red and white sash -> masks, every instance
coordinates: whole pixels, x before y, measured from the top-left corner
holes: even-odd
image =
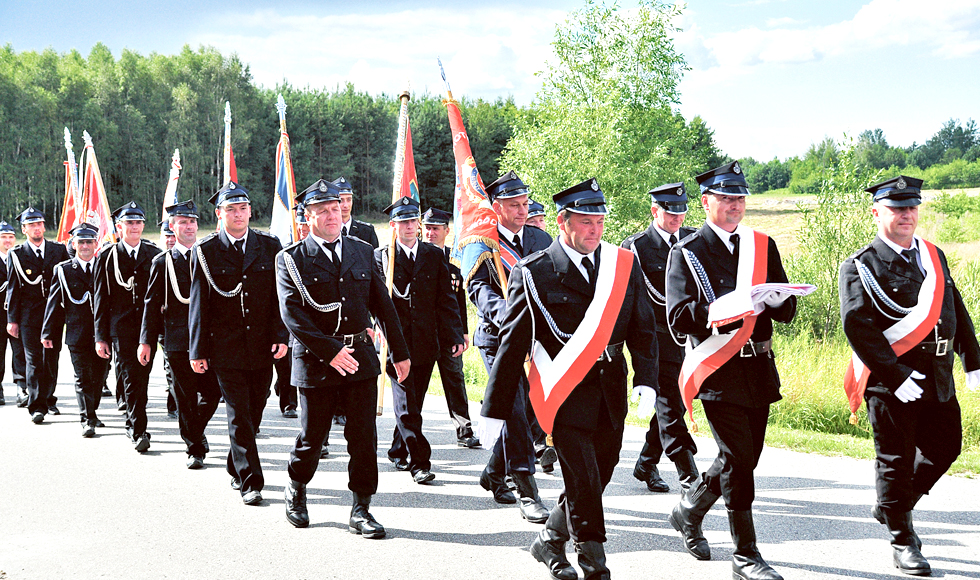
[[[897,356],[903,355],[922,341],[936,326],[941,311],[944,295],[945,281],[938,250],[933,244],[915,236],[923,253],[922,265],[925,271],[925,278],[919,290],[916,304],[907,315],[882,332]],[[870,372],[855,352],[852,356],[844,378],[844,386],[852,413],[856,412],[861,406]]]
[[[602,257],[597,274],[595,294],[581,322],[556,357],[552,359],[539,341],[533,339],[529,372],[530,400],[541,428],[547,433],[551,433],[558,409],[595,364],[607,346],[621,309],[629,281],[634,258],[631,252],[601,241]]]
[[[713,334],[686,354],[679,377],[679,388],[693,422],[693,400],[699,391],[703,381],[740,351],[750,338],[758,315],[751,315],[743,319],[743,325],[737,330],[723,334]],[[769,237],[765,234],[740,225],[735,232],[740,234],[740,253],[737,267],[736,286],[735,292],[748,292],[752,286],[765,283],[767,278],[768,246]]]

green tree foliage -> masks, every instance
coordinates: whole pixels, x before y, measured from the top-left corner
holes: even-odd
[[[879,180],[882,172],[866,166],[858,160],[854,143],[834,144],[835,155],[830,165],[819,172],[819,186],[816,205],[802,204],[803,223],[798,235],[799,250],[784,259],[790,281],[797,283],[809,283],[818,286],[814,293],[798,302],[798,311],[791,327],[791,332],[806,333],[822,341],[837,334],[840,326],[840,310],[838,276],[840,264],[856,250],[870,242],[876,231],[870,213],[871,201],[864,189]]]
[[[531,186],[535,198],[545,202],[555,193],[590,177],[596,177],[608,200],[611,211],[606,238],[615,242],[648,225],[650,201],[645,191],[664,183],[687,181],[689,191],[698,191],[692,177],[720,159],[711,131],[699,117],[688,122],[670,106],[678,102],[678,83],[688,67],[682,55],[673,47],[672,35],[677,30],[672,23],[681,11],[677,6],[658,1],[642,1],[634,12],[621,11],[617,3],[607,4],[591,1],[582,9],[571,13],[564,24],[558,26],[552,44],[557,58],[541,74],[544,83],[531,106],[518,115],[513,135],[501,160],[501,169],[514,169]]]
[[[331,179],[342,175],[352,182],[357,199],[354,211],[376,217],[390,203],[399,100],[393,95],[371,96],[348,85],[331,89],[298,89],[286,84],[270,89],[255,86],[248,68],[236,55],[225,56],[212,47],[184,48],[176,55],[141,55],[124,49],[117,60],[105,45],[97,44],[86,58],[75,50],[60,55],[52,50],[16,53],[9,44],[0,50],[0,217],[10,220],[30,203],[44,212],[50,225],[58,221],[64,196],[64,126],[72,132],[76,156],[81,156],[83,129],[92,135],[112,209],[134,198],[153,220],[158,218],[174,148],[180,148],[182,167],[178,196],[208,207],[207,199],[222,184],[224,102],[232,103],[232,141],[240,183],[251,193],[254,218],[266,220],[271,213],[279,124],[274,102],[280,91],[287,102],[287,121],[297,188],[302,189],[320,177]],[[446,111],[437,96],[417,95],[409,105],[423,205],[450,209],[454,180],[452,154]],[[509,137],[518,111],[513,101],[484,102],[462,99],[461,108],[480,168],[497,173],[496,161]],[[204,221],[213,221],[213,214],[205,211]]]
[[[740,163],[749,188],[752,193],[764,193],[769,191],[788,187],[792,173],[792,164],[790,160],[782,162],[775,158],[766,163],[760,163],[751,158],[745,158]]]

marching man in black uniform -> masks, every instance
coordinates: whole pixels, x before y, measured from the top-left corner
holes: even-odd
[[[623,348],[624,340],[631,353],[636,388],[657,385],[657,343],[654,307],[643,285],[642,274],[633,254],[601,241],[606,211],[605,199],[594,178],[555,194],[560,237],[544,251],[522,260],[509,274],[507,306],[500,332],[500,346],[493,364],[481,414],[489,432],[499,431],[503,421],[518,411],[513,402],[523,397],[524,359],[531,350],[531,399],[542,428],[552,433],[562,470],[565,488],[530,550],[534,558],[548,566],[552,579],[573,580],[578,574],[565,557],[565,543],[572,539],[585,579],[609,579],[603,544],[606,539],[601,496],[618,463],[627,412],[627,371]]]
[[[424,484],[436,478],[431,471],[431,448],[422,430],[421,409],[435,363],[442,347],[450,347],[452,356],[459,357],[463,351],[462,329],[443,250],[418,240],[420,215],[418,202],[410,197],[402,197],[385,209],[396,235],[392,297],[413,364],[410,374],[403,380],[397,380],[393,366],[387,369],[391,384],[396,425],[388,455],[398,470],[411,472],[416,483]],[[384,276],[388,270],[391,250],[386,246],[374,251],[377,267]]]
[[[0,361],[5,361],[8,344],[11,350],[11,367],[18,407],[26,407],[29,399],[26,386],[24,349],[20,339],[12,336],[6,331],[7,319],[7,311],[0,307],[0,326],[3,330],[0,336]],[[6,221],[0,221],[0,293],[5,297],[8,284],[8,267],[9,253],[16,243],[16,233],[13,227]],[[0,365],[0,383],[5,375],[5,367]],[[0,405],[6,404],[0,394]]]
[[[113,354],[116,362],[116,373],[121,376],[126,413],[126,427],[138,452],[143,453],[150,448],[150,434],[146,432],[147,422],[146,408],[150,365],[141,365],[136,355],[140,340],[139,331],[143,316],[144,302],[152,258],[161,252],[157,246],[141,238],[145,224],[145,216],[141,207],[133,201],[117,209],[112,215],[120,241],[102,250],[96,260],[94,284],[95,349],[99,356],[108,360]]]
[[[638,258],[644,277],[645,286],[655,305],[659,351],[659,388],[656,395],[647,392],[643,402],[656,400],[656,413],[651,419],[645,442],[633,471],[634,477],[645,483],[650,491],[664,493],[669,491],[669,485],[661,478],[657,465],[663,453],[675,464],[680,484],[685,491],[699,474],[694,459],[697,448],[684,420],[684,404],[678,385],[681,364],[684,358],[683,337],[673,337],[667,324],[665,289],[666,266],[670,248],[680,240],[694,233],[696,229],[682,226],[688,208],[686,191],[683,183],[671,183],[649,190],[652,200],[651,212],[653,220],[647,229],[624,240],[622,247],[631,250]],[[645,406],[637,410],[640,417],[649,416],[654,410]],[[640,399],[640,392],[634,392],[634,401]]]
[[[878,226],[878,237],[841,264],[840,289],[842,326],[854,353],[845,383],[853,411],[858,409],[862,398],[866,401],[875,441],[877,502],[872,513],[892,534],[893,563],[903,574],[930,575],[931,567],[921,553],[921,542],[912,526],[912,511],[919,499],[929,491],[960,454],[962,437],[960,410],[955,394],[952,373],[954,353],[959,354],[966,372],[966,387],[975,391],[980,384],[980,351],[973,323],[951,276],[943,251],[916,235],[922,180],[901,176],[867,188],[873,197],[872,213]]]
[[[190,263],[191,279],[188,316],[190,367],[201,375],[210,369],[215,373],[226,407],[230,444],[226,471],[232,476],[231,487],[239,491],[246,506],[261,504],[264,480],[255,437],[261,421],[271,383],[274,360],[286,356],[288,335],[278,312],[275,282],[275,256],[282,249],[279,240],[270,234],[250,228],[251,206],[247,191],[231,180],[210,198],[222,229],[200,241],[192,250]]]
[[[71,230],[75,257],[55,267],[51,291],[48,297],[41,337],[44,348],[59,350],[63,335],[69,350],[75,374],[75,389],[79,410],[83,437],[89,438],[95,436],[95,429],[101,425],[96,413],[102,394],[102,387],[108,363],[95,353],[93,300],[92,294],[98,227],[83,222]]]
[[[45,309],[52,282],[54,266],[70,258],[63,244],[47,241],[44,237],[45,227],[44,216],[31,206],[18,217],[28,241],[10,250],[6,292],[7,332],[12,336],[21,340],[25,355],[25,377],[29,395],[27,408],[35,424],[40,424],[49,412],[54,415],[61,414],[55,405],[57,399],[54,395],[58,372],[58,361],[60,354],[60,341],[51,349],[42,348],[41,336]]]
[[[353,219],[352,215],[353,197],[353,191],[350,182],[341,176],[336,179],[331,183],[339,190],[342,216],[343,221],[340,235],[354,237],[366,242],[376,249],[379,247],[379,240],[376,232],[374,228],[371,224],[359,220]]]
[[[290,338],[289,346],[286,356],[275,361],[276,381],[274,385],[274,390],[279,400],[280,412],[284,418],[298,418],[297,406],[298,402],[298,389],[291,384],[292,346],[292,338]],[[310,228],[306,218],[303,204],[296,204],[294,208],[298,239],[295,241],[301,241],[309,235]]]
[[[209,448],[204,432],[219,403],[220,391],[214,370],[197,373],[190,366],[188,357],[189,339],[188,324],[191,278],[190,269],[191,249],[196,242],[198,227],[198,209],[193,201],[185,201],[165,208],[170,226],[176,238],[172,248],[159,254],[152,260],[140,335],[138,358],[141,364],[150,365],[158,336],[163,336],[163,348],[171,367],[174,379],[174,390],[180,436],[186,445],[187,469],[201,469],[204,465],[204,459]]]
[[[299,387],[301,429],[291,454],[288,467],[289,481],[285,490],[286,518],[295,527],[308,527],[309,519],[306,503],[306,486],[316,472],[323,440],[331,425],[331,415],[336,399],[344,400],[348,414],[344,432],[350,457],[348,488],[354,493],[348,531],[369,538],[383,538],[387,532],[369,512],[370,502],[378,487],[376,409],[377,397],[377,378],[381,370],[371,333],[372,315],[378,319],[390,347],[398,381],[405,381],[412,365],[394,306],[387,293],[384,280],[376,268],[371,246],[356,239],[340,235],[342,223],[339,192],[333,183],[321,179],[296,197],[304,204],[311,231],[307,238],[289,246],[277,256],[277,284],[281,317],[293,338],[292,384]]]
[[[450,415],[456,428],[458,446],[470,448],[480,448],[479,439],[474,435],[468,409],[468,401],[463,370],[463,356],[454,354],[452,346],[441,346],[437,364]],[[436,208],[429,208],[422,217],[425,240],[443,250],[462,327],[463,352],[469,347],[470,342],[466,306],[466,296],[460,269],[449,261],[450,249],[445,244],[452,214]]]
[[[503,433],[492,448],[491,456],[480,478],[481,487],[493,493],[494,501],[504,504],[514,504],[518,501],[505,482],[505,476],[509,474],[516,484],[521,499],[520,512],[523,518],[535,523],[543,523],[548,517],[548,511],[541,502],[534,476],[535,452],[534,443],[526,409],[527,385],[526,379],[519,383],[522,395],[509,401],[514,407],[514,413],[507,414]],[[513,171],[509,171],[485,188],[499,219],[497,227],[504,270],[509,271],[520,259],[537,251],[546,249],[551,243],[551,237],[540,229],[525,227],[528,204],[528,188]],[[493,365],[500,343],[498,335],[502,326],[506,303],[493,263],[487,260],[477,270],[467,285],[467,295],[476,306],[480,321],[474,335],[474,345],[478,347],[488,373]],[[541,460],[542,468],[558,459],[553,448],[548,448]]]
[[[703,517],[720,495],[725,498],[733,543],[733,577],[745,580],[774,580],[782,578],[764,561],[757,547],[751,507],[754,499],[754,470],[763,448],[770,404],[780,400],[778,375],[771,347],[772,321],[789,323],[795,315],[797,299],[779,294],[768,298],[760,313],[713,329],[709,324],[709,305],[731,292],[749,292],[752,286],[762,283],[785,283],[787,279],[774,240],[741,224],[749,191],[737,161],[697,176],[707,217],[704,226],[672,247],[667,274],[667,318],[671,331],[689,335],[693,351],[686,354],[679,380],[688,406],[696,395],[701,401],[720,453],[706,472],[694,481],[668,519],[684,538],[685,548],[700,561],[710,559],[710,549],[700,530]]]

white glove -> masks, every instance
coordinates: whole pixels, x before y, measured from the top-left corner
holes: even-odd
[[[635,403],[639,401],[637,412],[637,416],[641,418],[646,418],[652,415],[655,409],[656,399],[656,391],[651,387],[643,385],[634,386],[632,390],[631,402]]]
[[[912,379],[924,379],[925,375],[913,370],[911,374],[895,392],[895,396],[903,403],[911,402],[920,398],[923,392],[922,388]]]
[[[980,370],[975,370],[966,373],[966,378],[965,383],[967,388],[971,391],[976,391],[980,385]]]
[[[788,297],[788,295],[778,291],[773,291],[768,293],[763,302],[768,306],[773,307],[777,307],[783,304]]]
[[[492,450],[497,440],[500,436],[505,423],[505,421],[500,419],[486,417],[481,415],[477,425],[477,434],[484,447]]]

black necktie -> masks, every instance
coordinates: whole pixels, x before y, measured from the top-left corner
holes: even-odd
[[[919,263],[917,254],[918,254],[917,248],[903,249],[901,253],[911,266],[918,271],[924,276],[924,272]]]
[[[344,236],[348,236],[348,229],[346,225],[342,227],[342,235]]]
[[[587,273],[587,280],[592,287],[595,282],[595,269],[592,260],[588,257],[584,257],[582,260],[582,266],[586,269]]]
[[[524,254],[520,236],[515,234],[513,240],[513,244],[518,253],[523,257]]]
[[[739,256],[739,240],[740,238],[738,234],[733,234],[730,236],[730,240],[733,245],[733,252],[732,252],[736,262],[738,262]]]
[[[671,234],[669,238],[669,243],[671,247],[677,243],[677,237],[675,234]]]
[[[234,242],[234,245],[236,249],[240,254],[244,254],[244,248],[245,240],[244,238]]]
[[[36,249],[36,254],[38,259],[43,261],[43,257],[42,253],[40,249]]]
[[[85,272],[86,276],[90,276],[91,274],[91,264],[89,263],[85,265]]]
[[[407,265],[409,271],[414,271],[415,259],[411,253],[403,250],[405,254]]]
[[[339,271],[340,263],[340,257],[337,253],[337,247],[339,240],[334,240],[333,242],[325,241],[323,244],[324,249],[330,257],[335,271]]]
[[[137,250],[132,250],[130,253],[130,255],[131,259],[135,261],[136,259]]]

